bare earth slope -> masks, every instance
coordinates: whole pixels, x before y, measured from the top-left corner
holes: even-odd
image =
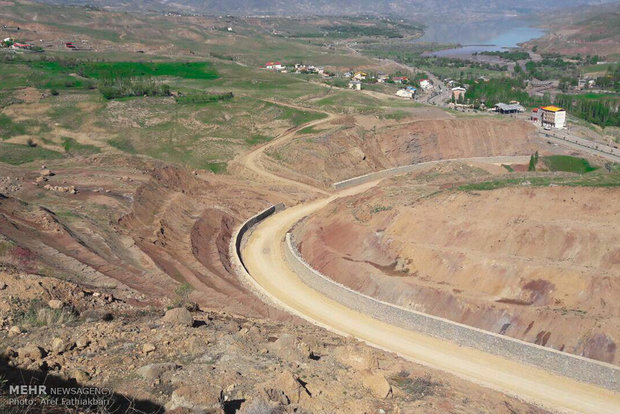
[[[502,155],[527,155],[534,152],[534,128],[526,122],[501,119],[475,118],[452,119],[432,113],[415,114],[416,120],[409,118],[394,122],[380,121],[372,117],[353,117],[333,121],[331,129],[311,135],[302,135],[286,144],[275,148],[269,153],[273,161],[269,168],[280,171],[284,164],[297,178],[310,180],[317,185],[327,185],[340,180],[391,167],[441,159]],[[437,119],[423,119],[430,115]]]
[[[312,217],[297,229],[302,255],[318,270],[353,289],[390,302],[524,340],[604,361],[618,364],[620,360],[617,344],[620,340],[620,307],[617,300],[620,294],[620,213],[617,208],[619,189],[558,187],[540,188],[511,188],[477,193],[447,192],[425,198],[411,182],[395,179],[356,197],[339,200]]]

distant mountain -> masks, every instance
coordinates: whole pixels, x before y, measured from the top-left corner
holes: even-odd
[[[411,17],[435,15],[448,15],[454,19],[459,13],[468,16],[483,14],[490,14],[511,16],[529,14],[537,10],[574,7],[582,5],[597,5],[611,2],[603,0],[522,0],[518,1],[508,0],[360,0],[354,1],[344,0],[148,0],[42,0],[43,3],[90,6],[107,9],[138,11],[165,11],[217,15],[227,14],[240,15],[391,15]]]

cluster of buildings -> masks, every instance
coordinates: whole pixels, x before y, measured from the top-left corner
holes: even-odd
[[[566,126],[566,110],[556,106],[550,105],[533,109],[530,118],[532,122],[546,129],[556,128],[557,129],[564,129]]]
[[[416,87],[408,86],[406,87],[398,90],[396,93],[397,96],[405,98],[414,99],[417,91]]]
[[[2,45],[3,47],[7,47],[14,50],[29,50],[32,48],[32,44],[24,43],[16,42],[13,38],[9,37],[8,37],[2,40]]]

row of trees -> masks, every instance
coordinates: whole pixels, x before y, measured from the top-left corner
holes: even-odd
[[[469,84],[465,97],[470,102],[477,108],[483,103],[489,107],[501,102],[519,101],[523,105],[529,105],[534,106],[550,104],[551,100],[550,96],[546,94],[543,98],[532,97],[526,92],[524,81],[520,79],[502,78],[492,79],[486,82],[482,81],[464,82]]]
[[[196,104],[217,102],[220,101],[231,100],[234,96],[233,92],[222,93],[194,92],[196,93],[184,94],[179,94],[175,99],[177,103],[184,104]]]
[[[110,77],[101,79],[98,84],[98,89],[106,99],[114,99],[132,96],[171,96],[170,86],[166,84],[155,82],[151,77]]]
[[[611,90],[620,91],[620,64],[609,67],[605,76],[599,77],[596,79],[596,83],[600,88]]]
[[[616,96],[604,96],[590,97],[587,95],[558,95],[555,100],[557,105],[567,109],[571,113],[592,123],[602,126],[620,126],[620,114],[619,110],[620,102],[620,97]]]

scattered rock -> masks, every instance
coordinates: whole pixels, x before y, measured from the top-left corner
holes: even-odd
[[[167,403],[165,407],[167,411],[179,408],[186,408],[196,412],[208,414],[223,414],[224,412],[221,406],[221,400],[222,390],[216,391],[216,387],[205,387],[200,385],[198,386],[185,386],[177,389],[172,393],[171,400]]]
[[[53,299],[48,302],[48,306],[52,309],[62,309],[64,305],[62,301],[55,299]]]
[[[87,372],[81,369],[75,369],[71,371],[70,377],[74,379],[79,383],[84,383],[89,381],[91,377],[90,376]]]
[[[18,358],[23,361],[27,361],[28,360],[33,361],[37,361],[41,360],[46,356],[46,352],[40,347],[34,344],[30,344],[18,349]]]
[[[378,372],[374,372],[370,370],[366,370],[361,372],[363,386],[368,389],[375,398],[379,398],[383,399],[388,397],[392,395],[392,389],[390,385],[383,375]]]
[[[47,169],[44,169],[40,170],[40,176],[47,177],[56,175],[52,172],[52,171],[46,168]]]
[[[166,323],[177,325],[192,327],[193,323],[193,318],[191,314],[187,309],[183,308],[175,308],[167,311],[165,315],[162,320]]]
[[[3,282],[0,282],[0,290],[3,290],[7,288],[7,284]]]
[[[22,333],[21,328],[20,330],[19,326],[12,326],[9,330],[9,337],[18,335]]]
[[[135,372],[141,377],[148,380],[153,380],[160,379],[163,374],[167,372],[177,370],[181,366],[174,363],[157,363],[155,364],[151,364],[141,367]]]
[[[83,349],[87,347],[91,342],[88,338],[84,337],[81,337],[77,339],[75,343],[77,348],[79,349]]]
[[[147,343],[142,346],[142,351],[144,354],[148,354],[155,351],[156,350],[156,346],[150,343]]]
[[[113,315],[109,312],[98,310],[86,310],[79,315],[81,319],[87,322],[107,321],[111,321],[114,319]]]
[[[62,339],[57,337],[52,340],[51,346],[51,350],[56,353],[61,353],[65,351],[66,349],[66,343]]]
[[[285,371],[272,382],[269,383],[264,389],[267,396],[270,400],[284,405],[295,404],[299,404],[302,398],[310,396],[308,391],[304,388],[295,376],[289,371]]]

